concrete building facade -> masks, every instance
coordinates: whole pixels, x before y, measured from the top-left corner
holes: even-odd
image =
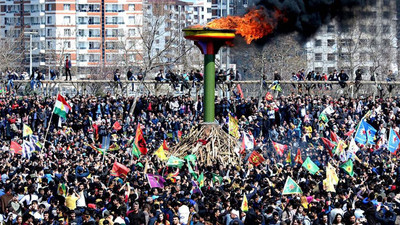
[[[364,75],[363,79],[368,79],[372,75],[376,75],[377,79],[383,80],[389,70],[398,71],[398,31],[397,24],[398,18],[396,1],[384,0],[370,0],[367,7],[358,7],[350,9],[346,9],[343,13],[347,13],[355,19],[339,22],[337,19],[326,25],[322,26],[316,36],[306,43],[307,61],[309,71],[313,70],[317,72],[326,73],[330,73],[335,69],[339,70],[344,69],[352,79],[354,79],[356,70],[361,69]]]
[[[42,69],[49,68],[57,69],[62,68],[67,55],[72,61],[72,66],[76,74],[87,75],[92,69],[116,63],[116,59],[120,62],[134,61],[137,57],[138,48],[129,52],[122,43],[134,43],[133,38],[138,40],[143,18],[142,0],[27,0],[0,0],[0,37],[4,38],[11,37],[17,37],[24,34],[33,34],[32,45],[33,67]],[[25,49],[29,49],[29,35],[24,35]],[[29,64],[29,53],[28,51],[25,65]],[[123,54],[125,61],[119,59]]]

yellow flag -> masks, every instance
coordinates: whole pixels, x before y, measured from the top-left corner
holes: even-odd
[[[245,193],[243,196],[242,206],[241,204],[241,209],[243,212],[247,212],[248,210],[248,201]]]
[[[238,139],[239,137],[239,131],[238,120],[230,115],[229,116],[229,120],[228,124],[229,128],[229,134],[230,134],[236,138]]]
[[[333,185],[337,185],[339,179],[337,175],[334,167],[329,163],[328,164],[326,170],[326,179],[324,180],[323,181],[324,190],[328,192],[336,192],[335,190],[335,186]]]
[[[31,128],[25,124],[23,124],[23,137],[25,137],[33,134],[33,132]]]
[[[168,159],[165,154],[164,149],[162,144],[154,154],[155,155],[159,157],[161,159],[159,160],[166,161]]]

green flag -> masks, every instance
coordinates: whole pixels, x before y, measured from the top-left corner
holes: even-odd
[[[311,157],[307,157],[307,158],[302,165],[302,167],[303,167],[309,171],[310,173],[314,175],[315,173],[319,171],[319,167],[309,158]]]
[[[197,179],[197,175],[193,169],[189,161],[188,162],[187,164],[189,173],[193,176],[194,179]]]
[[[107,150],[102,148],[96,148],[96,151],[101,154],[104,155],[106,155]]]
[[[288,176],[283,190],[282,195],[297,194],[302,194],[302,191],[300,187],[292,178]]]
[[[142,163],[140,162],[139,161],[136,165],[136,166],[144,168],[142,167],[144,167]]]
[[[139,159],[141,154],[141,153],[138,148],[137,148],[135,144],[133,144],[132,147],[132,155],[137,156],[135,157]]]
[[[205,182],[204,181],[204,175],[202,172],[197,180],[199,183],[199,187],[202,188],[203,187]]]
[[[194,166],[196,163],[197,157],[195,155],[191,154],[186,156],[185,155],[184,159],[189,162],[191,162]]]
[[[326,123],[329,121],[328,118],[325,113],[322,112],[319,116],[319,120],[321,120]]]
[[[183,165],[184,164],[184,160],[183,160],[179,158],[174,156],[170,156],[168,160],[166,165],[169,167],[177,167],[181,168]]]
[[[213,173],[213,175],[212,179],[213,183],[219,182],[221,185],[223,180],[222,176],[216,175],[218,174]]]
[[[344,163],[345,164],[340,165],[340,168],[344,169],[350,176],[354,176],[353,163],[353,162],[350,158],[349,160]]]

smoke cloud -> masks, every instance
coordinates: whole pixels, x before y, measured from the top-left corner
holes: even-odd
[[[354,16],[350,13],[344,13],[343,11],[346,7],[365,6],[366,2],[362,0],[262,0],[257,4],[269,11],[280,10],[288,20],[283,21],[279,21],[272,35],[278,35],[284,33],[290,33],[296,31],[304,38],[308,38],[314,35],[322,25],[330,22],[333,18],[338,17],[339,21],[345,21]]]

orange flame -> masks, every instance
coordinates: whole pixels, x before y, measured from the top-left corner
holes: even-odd
[[[208,23],[205,27],[216,29],[232,29],[236,30],[236,34],[243,36],[248,45],[253,41],[264,37],[273,32],[274,29],[277,25],[279,20],[287,21],[287,20],[279,10],[275,10],[275,12],[271,15],[267,15],[264,9],[254,9],[249,12],[243,16],[230,16],[223,18],[216,19]]]

